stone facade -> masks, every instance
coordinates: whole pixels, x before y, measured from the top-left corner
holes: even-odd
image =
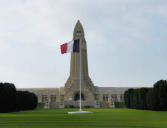
[[[107,107],[111,108],[115,107],[114,103],[118,101],[118,102],[122,102],[123,100],[123,95],[124,93],[128,88],[105,87],[100,87],[94,86],[94,85],[89,76],[88,71],[87,50],[86,42],[83,28],[80,22],[78,21],[74,29],[73,36],[73,40],[79,39],[80,41],[80,52],[76,52],[72,53],[71,54],[70,75],[64,87],[56,88],[46,88],[18,89],[20,90],[24,90],[28,91],[33,92],[38,96],[38,102],[42,102],[45,103],[45,108],[60,108],[77,107],[79,106],[80,92],[80,79],[81,81],[81,90],[82,106],[89,107],[99,108],[103,107]]]
[[[43,106],[47,109],[58,108],[74,107],[78,107],[79,105],[79,100],[74,100],[76,92],[73,92],[73,97],[68,98],[68,100],[65,99],[65,88],[63,87],[59,87],[61,88],[20,88],[19,90],[25,91],[29,91],[34,93],[37,95],[39,104],[41,102],[42,102],[46,105]],[[115,107],[114,103],[117,102],[123,102],[124,100],[123,93],[129,88],[111,87],[95,87],[95,92],[93,96],[91,95],[87,95],[85,91],[85,94],[86,96],[84,100],[82,100],[82,106],[88,107],[101,108],[113,108]],[[91,96],[90,98],[89,100],[89,96]]]

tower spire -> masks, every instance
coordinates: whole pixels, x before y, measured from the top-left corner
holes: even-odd
[[[82,86],[81,84],[82,90],[82,92],[85,97],[83,97],[87,100],[90,100],[88,96],[94,97],[94,93],[93,92],[94,86],[89,76],[88,71],[87,53],[87,49],[86,42],[84,35],[84,30],[82,26],[82,25],[79,20],[78,20],[74,28],[73,35],[73,40],[80,39],[80,52],[75,52],[71,53],[70,73],[70,75],[65,85],[65,98],[67,101],[70,96],[72,100],[73,99],[74,99],[74,94],[79,92],[80,79],[82,82]],[[81,61],[80,59],[81,57]]]
[[[73,34],[73,39],[81,39],[79,38],[84,37],[84,32],[81,22],[78,20],[75,26]]]

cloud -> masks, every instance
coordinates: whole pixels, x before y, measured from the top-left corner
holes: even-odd
[[[59,45],[63,42],[71,40],[72,38],[73,29],[77,20],[80,19],[84,27],[90,58],[98,63],[98,61],[93,53],[99,54],[104,63],[106,60],[110,65],[105,66],[113,66],[106,57],[107,55],[114,58],[110,51],[122,59],[121,52],[117,49],[128,49],[132,55],[134,51],[140,51],[138,47],[140,43],[144,48],[145,44],[156,42],[165,42],[166,38],[166,30],[164,29],[165,23],[160,23],[163,21],[167,21],[167,2],[164,0],[120,0],[83,0],[55,0],[17,0],[13,1],[7,0],[4,1],[0,1],[0,57],[4,59],[4,63],[0,63],[1,70],[7,73],[2,78],[5,80],[12,79],[21,85],[28,83],[31,84],[40,84],[45,83],[44,74],[47,79],[45,82],[53,85],[55,81],[54,76],[58,77],[56,81],[60,85],[64,84],[68,75],[69,66],[65,60],[58,54]],[[92,71],[100,72],[100,70],[97,63],[97,68]],[[11,67],[10,60],[12,58],[12,60],[15,65]],[[92,69],[94,64],[90,59],[90,64]],[[97,79],[100,80],[100,76],[105,79],[105,75],[101,76],[99,75]],[[66,74],[64,75],[60,70],[61,68]],[[18,79],[22,75],[22,81]],[[63,58],[70,59],[66,56],[63,56]],[[119,62],[117,66],[122,66]],[[103,74],[107,70],[103,69]],[[121,78],[116,78],[118,82]],[[56,64],[54,65],[49,66],[48,64]],[[107,75],[113,72],[111,70]],[[127,58],[127,62],[131,60]],[[121,76],[119,71],[117,74]],[[55,67],[54,71],[51,70]],[[13,74],[11,77],[10,72]],[[26,71],[25,67],[28,67]],[[36,78],[36,81],[32,78]],[[64,64],[62,68],[62,63]],[[108,76],[106,78],[110,79]],[[96,77],[96,75],[92,77]]]
[[[133,37],[140,38],[144,38],[145,33],[143,31],[144,27],[149,23],[149,19],[147,17],[147,10],[157,10],[151,13],[157,13],[161,15],[166,15],[166,5],[161,4],[155,9],[151,8],[156,4],[152,4],[149,5],[142,0],[124,0],[126,1],[119,0],[115,0],[107,1],[109,0],[100,1],[96,1],[96,4],[94,5],[95,1],[85,1],[73,0],[69,1],[61,0],[63,1],[45,0],[35,0],[37,1],[30,0],[22,2],[18,0],[15,2],[7,2],[1,3],[0,8],[0,15],[2,19],[0,22],[0,28],[1,37],[2,41],[11,42],[11,40],[16,42],[29,43],[35,43],[41,45],[45,45],[51,47],[56,47],[61,43],[54,43],[56,42],[60,42],[72,39],[71,35],[73,27],[77,19],[81,19],[86,26],[87,30],[91,31],[92,39],[90,35],[91,40],[93,40],[95,34],[97,38],[105,39],[105,34],[113,29],[115,31],[120,31],[128,33]],[[152,3],[154,2],[148,1]],[[101,42],[101,40],[98,41]]]
[[[5,50],[9,48],[9,46],[8,45],[4,43],[0,43],[0,50]]]

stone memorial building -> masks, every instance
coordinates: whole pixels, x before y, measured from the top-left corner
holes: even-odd
[[[124,97],[123,96],[124,92],[129,88],[113,87],[99,87],[94,85],[89,75],[88,70],[87,51],[87,47],[83,28],[80,22],[81,21],[78,21],[74,29],[73,36],[73,40],[80,39],[80,52],[72,52],[71,54],[70,75],[64,86],[59,88],[31,88],[25,89],[23,88],[18,90],[24,90],[32,92],[36,94],[38,98],[38,102],[42,102],[44,103],[44,107],[49,109],[52,108],[60,108],[77,107],[79,106],[80,92],[80,88],[79,84],[80,80],[80,69],[81,71],[81,85],[82,91],[81,95],[82,101],[82,106],[85,107],[92,107],[97,108],[106,107],[111,108],[115,107],[115,102],[123,102]],[[81,61],[80,58],[80,53],[81,55]]]

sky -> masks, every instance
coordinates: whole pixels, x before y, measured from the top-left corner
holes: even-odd
[[[89,74],[95,86],[106,87],[152,87],[155,82],[161,79],[167,79],[167,0],[0,0],[0,82],[7,82],[14,83],[17,88],[38,88],[59,87],[64,85],[69,76],[70,66],[70,54],[61,55],[59,46],[64,42],[72,40],[73,30],[77,20],[80,20],[83,26],[87,43],[88,55],[88,62]]]

